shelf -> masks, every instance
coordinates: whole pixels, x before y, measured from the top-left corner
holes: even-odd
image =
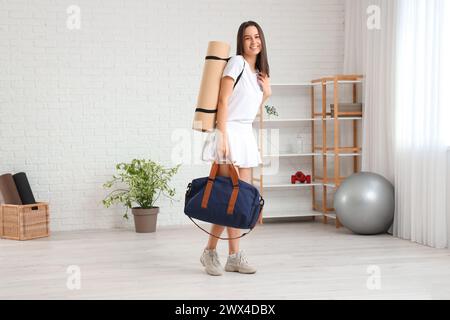
[[[263,210],[263,220],[268,219],[280,219],[304,217],[322,216],[323,215],[321,212],[312,210],[287,211],[286,211],[278,213],[275,211],[268,209],[263,209],[268,211],[267,216]]]
[[[322,215],[332,219],[336,219],[336,215],[335,213],[331,213],[327,212],[329,213],[322,213]]]
[[[343,151],[345,151],[343,150],[352,152],[350,151],[356,152],[361,151],[361,147],[338,147],[339,150]],[[315,150],[323,150],[323,147],[319,145],[316,145]],[[334,150],[335,148],[331,146],[330,147],[326,147],[326,150]],[[349,154],[349,152],[348,152],[344,154]]]
[[[263,123],[275,123],[292,122],[296,122],[311,121],[320,120],[322,119],[304,118],[289,118],[285,119],[263,119]],[[260,121],[259,117],[258,116],[254,122],[255,123],[259,123]]]
[[[364,82],[361,80],[338,80],[338,83],[341,84],[358,84]],[[334,81],[330,80],[329,80],[325,82],[326,85],[333,84],[334,84]],[[314,86],[321,85],[322,85],[322,82],[314,82],[313,84]]]
[[[328,121],[337,120],[334,118],[321,118],[315,117],[317,118],[300,118],[278,119],[264,119],[261,121],[265,124],[295,124],[299,122],[321,121]],[[362,120],[362,117],[341,117],[340,116],[339,121],[357,120]],[[253,124],[258,125],[260,124],[260,120],[257,116]]]
[[[304,153],[300,154],[274,154],[268,155],[270,154],[263,155],[263,157],[268,158],[274,158],[278,157],[282,158],[289,157],[293,157],[312,156],[335,156],[335,154],[333,153]],[[359,153],[339,153],[338,155],[341,157],[346,157],[361,156],[361,154]]]
[[[319,156],[323,154],[319,153],[303,153],[299,154],[293,153],[291,154],[274,154],[268,155],[270,154],[263,155],[263,157],[270,158],[278,157],[282,158],[287,157],[294,157],[311,156]]]
[[[317,121],[321,119],[305,118],[293,118],[291,119],[263,119],[263,126],[271,126],[269,127],[276,126],[294,126],[299,125],[303,122],[306,122]],[[255,127],[260,127],[260,121],[258,117],[253,123]]]
[[[339,153],[338,156],[342,157],[346,157],[361,156],[361,154],[359,153]],[[335,156],[335,153],[325,153],[323,154],[320,155],[331,156]]]
[[[340,84],[359,84],[364,82],[361,80],[341,80],[337,82]],[[326,84],[334,84],[334,81],[327,81]]]
[[[298,83],[275,83],[271,84],[271,86],[278,87],[286,87],[297,86],[301,86],[310,87],[312,84],[308,82],[300,82]]]
[[[272,189],[292,189],[304,187],[319,186],[325,186],[331,188],[336,188],[336,184],[332,183],[313,182],[309,184],[299,184],[301,183],[293,184],[267,184],[263,185],[263,188]],[[259,189],[260,185],[257,183],[252,184]],[[253,180],[256,181],[256,179]]]
[[[339,122],[340,121],[347,120],[362,120],[362,117],[338,117]],[[314,120],[323,120],[327,121],[336,120],[336,118],[328,117],[326,118],[317,118]]]
[[[285,183],[287,184],[269,184],[263,185],[263,188],[270,189],[283,189],[296,188],[300,188],[316,186],[320,186],[324,185],[321,183],[317,183],[303,184],[299,183],[295,184]],[[256,185],[254,184],[255,187],[259,187],[259,185],[257,183]]]

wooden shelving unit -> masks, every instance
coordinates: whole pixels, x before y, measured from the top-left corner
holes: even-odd
[[[353,157],[353,172],[359,172],[358,159],[361,155],[361,147],[358,146],[358,121],[362,120],[362,112],[339,112],[340,98],[339,84],[348,84],[352,86],[352,103],[358,103],[358,94],[357,85],[362,83],[362,76],[358,75],[337,75],[332,77],[328,77],[312,80],[311,93],[311,113],[314,119],[311,123],[312,125],[312,149],[314,153],[318,152],[322,155],[314,155],[313,157],[322,157],[322,176],[316,175],[315,160],[313,158],[312,175],[312,181],[322,183],[322,201],[317,203],[316,194],[316,186],[312,187],[312,204],[313,210],[322,212],[323,216],[323,222],[327,223],[329,218],[335,219],[336,227],[340,227],[340,223],[334,212],[334,208],[328,207],[327,202],[328,195],[327,190],[329,188],[336,190],[346,177],[341,176],[340,163],[341,157]],[[340,146],[340,126],[342,121],[352,121],[353,144],[350,146]],[[327,100],[327,87],[332,85],[333,89],[334,117],[327,109],[328,105]],[[327,121],[333,121],[333,146],[328,148],[327,144]],[[315,129],[318,124],[322,124],[322,140],[320,145],[316,144],[315,133]],[[318,86],[321,90],[321,112],[317,112],[315,103],[316,101],[316,89]],[[334,157],[333,169],[334,175],[331,177],[328,176],[328,157]],[[319,123],[315,120],[321,120]]]
[[[259,176],[254,176],[252,169],[252,183],[259,188],[261,195],[265,198],[265,190],[277,190],[311,188],[312,204],[308,210],[302,209],[297,210],[294,208],[282,211],[279,215],[263,214],[264,219],[270,219],[304,217],[310,217],[314,220],[317,215],[323,217],[323,222],[327,223],[329,218],[335,218],[334,208],[327,207],[328,189],[336,190],[345,177],[340,176],[340,157],[354,157],[354,171],[358,171],[358,158],[361,154],[361,149],[357,145],[357,122],[362,120],[362,113],[339,112],[339,84],[346,84],[352,85],[353,104],[357,102],[357,85],[362,83],[362,76],[354,75],[339,75],[331,77],[325,77],[308,82],[272,84],[273,87],[288,87],[292,89],[311,90],[306,93],[311,95],[310,115],[302,118],[268,119],[264,119],[264,110],[262,105],[254,124],[259,129],[259,142],[263,141],[263,128],[278,128],[295,127],[305,122],[311,123],[311,151],[302,153],[286,153],[278,152],[273,154],[267,153],[263,148],[263,143],[259,143],[259,150],[262,159],[275,158],[291,158],[310,157],[312,164],[312,184],[290,184],[288,180],[286,183],[269,184],[265,182],[264,166],[259,167]],[[352,121],[353,129],[353,146],[339,146],[339,133],[340,123]],[[335,111],[336,118],[333,118],[327,108],[327,86],[333,86]],[[335,144],[331,147],[327,146],[327,131],[326,124],[333,120],[334,135],[333,140]],[[321,112],[317,112],[315,104],[315,96],[318,85],[322,90],[321,95],[322,99]],[[316,157],[321,157],[323,165],[323,176],[316,175],[315,161]],[[314,131],[318,125],[322,125],[322,139],[321,144],[316,143]],[[334,174],[331,178],[327,174],[327,163],[329,158],[334,158]],[[322,201],[318,201],[316,196],[317,188],[321,188],[322,194]],[[338,219],[336,219],[336,227],[340,226]]]

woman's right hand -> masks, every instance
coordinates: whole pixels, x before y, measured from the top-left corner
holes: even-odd
[[[221,135],[220,133],[217,145],[217,152],[219,160],[219,163],[225,163],[229,156],[229,152],[228,141],[226,135],[227,134]]]

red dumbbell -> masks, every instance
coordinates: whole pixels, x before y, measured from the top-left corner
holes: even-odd
[[[306,181],[307,181],[307,176],[304,175],[301,171],[297,171],[296,174],[291,176],[291,183],[294,184],[298,181],[298,182],[303,183]]]
[[[302,171],[297,171],[296,174],[291,176],[291,184],[295,184],[298,180],[299,183],[305,183],[310,184],[311,182],[311,177],[310,175],[306,175],[301,172]]]

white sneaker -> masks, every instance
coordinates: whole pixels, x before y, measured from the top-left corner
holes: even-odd
[[[249,264],[245,255],[243,251],[240,251],[236,253],[228,256],[227,262],[225,266],[225,271],[230,272],[237,272],[247,274],[252,274],[256,272],[257,271],[255,267],[249,265]]]
[[[205,268],[205,270],[209,275],[218,276],[222,275],[223,274],[222,270],[222,266],[219,260],[218,255],[215,249],[204,249],[204,251],[200,259],[200,261]]]

